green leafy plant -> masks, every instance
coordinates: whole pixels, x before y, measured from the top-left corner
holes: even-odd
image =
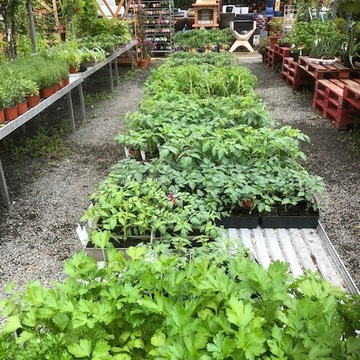
[[[270,39],[267,37],[263,39],[255,46],[255,50],[256,50],[262,55],[264,55],[266,51],[266,47],[270,46]]]
[[[283,35],[284,27],[283,17],[274,17],[269,21],[269,25],[271,30],[269,34],[271,36],[281,36]]]
[[[178,32],[174,35],[175,44],[183,49],[187,49],[189,46],[193,49],[206,48],[214,48],[215,50],[215,45],[224,45],[229,46],[233,39],[233,37],[228,29],[214,29],[216,28],[208,30],[190,30]]]
[[[67,149],[64,143],[63,137],[69,130],[67,126],[58,127],[48,127],[44,125],[40,125],[34,135],[35,136],[22,138],[20,142],[6,141],[5,145],[10,154],[11,159],[16,161],[25,156],[30,157],[45,157],[51,159],[57,159],[69,154],[69,149]]]
[[[340,35],[331,37],[325,37],[322,35],[318,38],[316,38],[310,50],[309,55],[310,57],[315,58],[331,59],[335,58],[335,56],[339,54],[341,50],[342,39]]]
[[[357,301],[339,289],[320,279],[319,275],[308,272],[296,279],[291,279],[288,265],[277,261],[271,264],[267,270],[257,263],[241,248],[236,248],[232,241],[220,240],[213,243],[203,243],[201,248],[187,249],[179,244],[176,251],[163,244],[149,248],[144,246],[128,249],[126,255],[107,249],[108,260],[101,266],[93,259],[83,253],[77,253],[65,265],[66,279],[50,288],[43,287],[37,282],[29,283],[23,292],[15,293],[11,284],[7,288],[8,298],[1,301],[2,313],[7,319],[0,334],[0,348],[7,358],[23,360],[45,356],[63,360],[74,359],[171,359],[230,359],[317,358],[324,357],[336,359],[346,358],[358,359],[360,342],[351,323],[346,324],[342,315],[356,312]]]
[[[343,56],[347,58],[351,67],[354,67],[354,59],[360,52],[360,39],[359,41],[360,35],[360,31],[358,31],[355,25],[356,24],[352,24],[348,33],[346,36],[346,40],[342,45],[342,50]]]
[[[329,20],[325,21],[321,21],[315,18],[309,22],[301,21],[296,21],[294,25],[290,31],[287,35],[290,40],[293,47],[297,49],[301,49],[303,55],[309,55],[311,49],[318,38],[324,37],[325,33],[327,38],[339,37],[340,33],[335,23]]]

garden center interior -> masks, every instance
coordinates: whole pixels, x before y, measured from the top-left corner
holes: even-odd
[[[360,360],[360,23],[360,0],[295,0],[291,1],[141,0],[0,0],[0,360],[104,360],[335,359]]]

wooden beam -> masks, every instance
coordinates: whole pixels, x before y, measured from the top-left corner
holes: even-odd
[[[124,3],[124,0],[121,0],[120,3],[119,3],[115,13],[115,17],[117,18],[122,7]]]
[[[57,29],[59,29],[60,24],[59,21],[58,13],[57,8],[56,0],[52,0],[53,8],[55,23]]]
[[[99,3],[99,1],[102,1],[109,11],[111,15],[114,19],[115,16],[114,13],[108,3],[107,0],[102,0],[98,0],[98,5]]]

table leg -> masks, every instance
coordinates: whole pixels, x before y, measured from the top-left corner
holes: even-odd
[[[74,115],[72,99],[71,91],[69,91],[67,95],[68,103],[69,110],[71,123],[72,129],[72,130],[75,134],[76,131]]]
[[[134,66],[133,61],[134,60],[133,57],[134,59],[133,53],[133,49],[130,49],[130,53],[131,65],[131,69],[132,71]]]
[[[112,62],[109,62],[109,66],[110,82],[110,87],[112,93],[114,91],[113,76],[112,66]]]
[[[4,205],[8,207],[10,204],[10,199],[7,187],[5,176],[4,174],[1,159],[0,162],[0,184],[2,197]]]
[[[114,63],[115,67],[115,74],[116,86],[119,86],[119,78],[118,67],[118,63],[116,58]]]
[[[81,114],[82,120],[85,120],[86,118],[86,113],[84,97],[82,84],[80,83],[78,87],[78,88],[80,103]]]

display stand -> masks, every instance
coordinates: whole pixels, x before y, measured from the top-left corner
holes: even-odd
[[[134,40],[119,49],[113,54],[108,57],[103,61],[88,69],[84,72],[76,74],[70,74],[69,79],[69,84],[48,98],[41,101],[40,104],[30,109],[23,114],[17,117],[15,120],[11,121],[4,126],[0,128],[0,140],[4,138],[20,127],[24,125],[51,105],[64,96],[67,96],[71,123],[71,126],[74,133],[76,131],[71,91],[78,87],[82,119],[84,120],[86,116],[82,85],[86,78],[105,66],[109,67],[110,84],[111,92],[114,88],[113,65],[115,63],[115,79],[117,86],[119,83],[118,70],[116,60],[119,56],[127,51],[129,51],[136,46],[138,41]],[[1,160],[0,161],[0,188],[4,206],[10,206],[10,199]]]
[[[163,1],[155,0],[146,0],[142,2],[144,11],[146,16],[145,25],[146,40],[153,42],[155,46],[153,50],[153,54],[168,53],[173,52],[174,46],[173,38],[174,32],[174,11],[173,0],[167,0]]]
[[[295,21],[296,13],[296,6],[294,5],[285,5],[284,8],[284,32],[285,34],[289,32],[292,28],[293,25]]]

